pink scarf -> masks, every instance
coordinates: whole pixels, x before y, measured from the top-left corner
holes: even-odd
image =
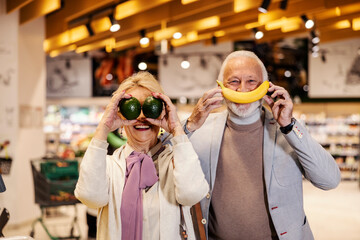
[[[127,169],[126,167],[125,183],[123,191],[122,200],[120,211],[121,215],[122,231],[122,240],[141,240],[142,238],[143,209],[142,198],[142,190],[155,184],[158,180],[155,167],[152,158],[146,154],[133,151],[126,159]]]

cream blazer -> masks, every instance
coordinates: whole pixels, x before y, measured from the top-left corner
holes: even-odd
[[[165,144],[165,148],[160,154],[158,158],[159,172],[159,192],[160,214],[159,218],[160,226],[160,240],[177,239],[181,239],[179,232],[180,216],[179,204],[183,205],[183,211],[189,239],[195,239],[191,215],[190,214],[190,207],[200,201],[209,192],[209,187],[201,168],[198,157],[185,134],[173,138]],[[101,141],[93,138],[81,162],[79,178],[75,191],[75,196],[83,203],[89,207],[98,209],[97,235],[97,239],[103,240],[108,239],[113,240],[121,238],[121,222],[120,211],[123,187],[125,178],[126,166],[125,160],[120,161],[124,146],[120,147],[111,156],[107,154],[107,143]],[[147,153],[151,156],[164,144],[160,142]]]

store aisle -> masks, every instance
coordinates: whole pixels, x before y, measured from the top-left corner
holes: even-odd
[[[343,181],[336,189],[329,191],[323,191],[312,186],[310,182],[304,181],[304,199],[305,209],[316,240],[360,240],[360,192],[359,183],[352,181]],[[60,216],[47,218],[49,229],[52,233],[59,234],[68,233],[69,229],[68,222],[74,212],[73,207],[59,207]],[[22,235],[28,235],[31,228],[29,223],[15,228],[8,226],[3,230],[6,237]],[[82,239],[86,239],[86,233],[87,229],[85,217],[86,208],[79,203],[77,207]],[[35,239],[40,240],[47,240],[49,239],[39,223],[36,226],[36,232]]]

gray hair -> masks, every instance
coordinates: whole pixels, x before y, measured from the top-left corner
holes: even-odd
[[[264,81],[268,80],[268,74],[266,69],[263,63],[258,57],[257,55],[250,51],[245,50],[241,50],[239,51],[235,51],[229,54],[224,61],[222,65],[218,76],[218,80],[222,82],[223,82],[223,75],[226,67],[229,61],[232,59],[244,57],[255,59],[258,63],[261,69],[262,73],[262,80]]]

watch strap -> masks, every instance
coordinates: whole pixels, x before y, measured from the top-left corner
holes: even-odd
[[[284,134],[288,134],[293,128],[293,127],[295,124],[296,120],[295,118],[291,118],[291,123],[286,126],[282,127],[280,127],[280,131]]]

